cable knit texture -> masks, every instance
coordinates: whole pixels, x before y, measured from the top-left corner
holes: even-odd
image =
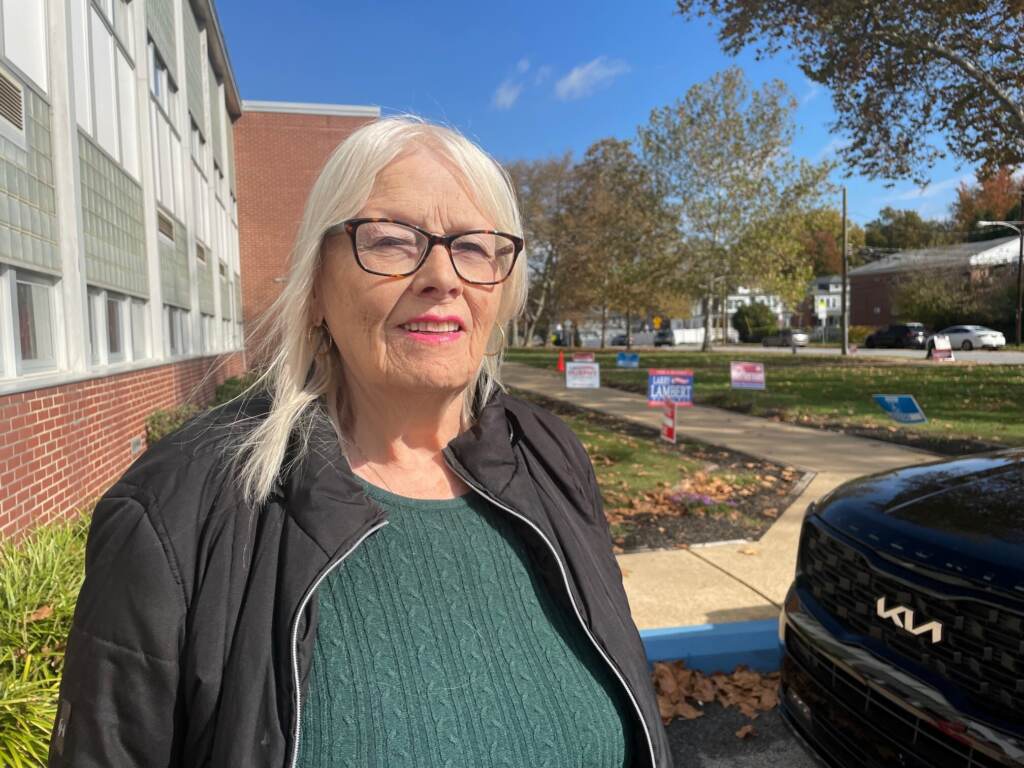
[[[575,617],[552,600],[519,537],[534,533],[474,492],[453,500],[416,500],[399,496],[364,482],[369,495],[389,512],[389,524],[370,536],[323,581],[317,593],[320,616],[307,693],[303,699],[298,765],[305,768],[619,768],[629,764],[635,725],[626,693]]]

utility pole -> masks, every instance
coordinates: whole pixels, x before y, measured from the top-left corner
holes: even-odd
[[[1024,270],[1024,228],[1018,229],[1019,251],[1017,278],[1016,332],[1016,345],[1019,352],[1022,340],[1022,303],[1024,303],[1024,282],[1022,282],[1022,270]],[[1020,205],[1018,213],[1018,219],[1024,223],[1024,186],[1021,187],[1020,194]]]
[[[842,263],[841,324],[841,353],[845,356],[849,354],[849,322],[848,301],[849,301],[847,284],[848,278],[848,237],[847,214],[847,190],[845,184],[842,189]],[[1018,328],[1019,326],[1019,311],[1018,313]]]

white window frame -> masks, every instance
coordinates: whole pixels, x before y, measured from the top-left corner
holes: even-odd
[[[0,310],[5,318],[0,324],[0,331],[3,337],[0,341],[0,374],[7,378],[60,370],[63,362],[62,308],[60,302],[59,279],[13,266],[0,265]],[[17,293],[17,286],[19,282],[42,286],[47,289],[51,356],[40,360],[23,360],[20,340]]]
[[[173,305],[165,304],[163,314],[165,336],[165,355],[169,358],[178,358],[191,354],[191,340],[189,331],[190,323],[190,311]],[[176,337],[179,341],[180,350],[172,348],[172,339]]]
[[[88,314],[87,333],[87,343],[90,350],[88,364],[90,368],[100,368],[143,360],[149,357],[149,338],[146,306],[147,300],[96,286],[88,285],[86,309]],[[119,313],[121,340],[121,352],[115,354],[110,351],[110,330],[108,324],[108,301],[115,301],[120,305]],[[137,319],[141,316],[143,349],[137,352],[135,341]],[[132,308],[137,306],[143,307],[140,315]]]
[[[131,314],[131,351],[133,360],[143,360],[151,357],[150,345],[148,301],[134,297],[130,301],[129,310]]]

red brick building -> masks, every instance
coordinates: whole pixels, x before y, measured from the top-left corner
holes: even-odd
[[[120,0],[96,4],[75,0],[68,3],[28,2],[0,7],[0,25],[22,40],[0,52],[0,82],[6,95],[0,115],[0,155],[6,168],[0,182],[0,538],[15,537],[38,524],[89,508],[146,448],[146,417],[155,410],[184,404],[208,405],[219,382],[244,370],[232,123],[241,113],[241,101],[212,0],[166,0],[142,4]]]
[[[279,293],[308,193],[332,151],[358,127],[379,117],[378,107],[255,101],[243,101],[243,114],[234,127],[239,195],[240,252],[243,277],[242,294],[243,319],[247,327],[269,306]]]
[[[955,244],[925,249],[901,251],[849,271],[851,325],[880,326],[902,320],[915,320],[900,317],[897,299],[900,284],[909,280],[962,280],[965,284],[985,277],[995,268],[1015,264],[1019,256],[1019,238],[1013,236],[992,240]]]

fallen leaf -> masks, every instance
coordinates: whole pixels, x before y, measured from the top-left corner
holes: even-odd
[[[744,739],[756,735],[756,730],[752,724],[745,724],[738,729],[735,734],[737,738]]]
[[[49,605],[44,605],[34,611],[28,616],[27,621],[29,623],[43,620],[50,617],[53,613],[53,608]]]
[[[738,553],[750,556],[757,555],[761,552],[757,547],[749,546],[742,548],[738,550]]]

